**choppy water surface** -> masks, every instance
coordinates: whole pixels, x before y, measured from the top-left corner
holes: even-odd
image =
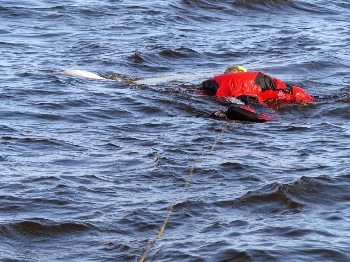
[[[147,249],[147,261],[350,261],[350,131],[349,82],[350,5],[348,1],[300,0],[241,0],[209,1],[203,0],[149,1],[114,0],[104,1],[0,1],[1,100],[0,121],[0,261],[137,261]],[[222,71],[230,64],[241,64],[302,86],[319,99],[315,104],[307,106],[287,106],[268,111],[275,119],[265,124],[249,124],[211,119],[210,112],[225,108],[216,101],[193,91],[194,85]],[[131,86],[117,81],[94,81],[61,74],[62,69],[81,69],[96,72],[104,76],[125,75],[142,79],[143,85]],[[163,236],[150,245],[146,243],[157,234],[172,204],[175,204]],[[190,184],[184,192],[186,181]]]

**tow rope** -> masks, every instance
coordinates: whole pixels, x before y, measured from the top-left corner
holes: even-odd
[[[139,260],[139,262],[145,262],[148,255],[151,250],[152,247],[158,239],[159,239],[163,236],[169,220],[171,216],[174,211],[175,207],[180,201],[183,197],[188,187],[189,187],[194,174],[195,170],[198,167],[190,167],[189,172],[184,185],[182,193],[178,196],[177,200],[168,208],[168,211],[166,216],[160,228],[155,236],[148,239],[147,246],[142,256]],[[200,164],[204,157],[209,154],[213,152],[219,140],[219,137],[223,136],[224,134],[227,130],[229,126],[227,125],[223,125],[220,132],[216,137],[213,144],[212,145],[209,150],[205,151],[202,155],[199,156],[195,162],[195,166],[196,165]]]

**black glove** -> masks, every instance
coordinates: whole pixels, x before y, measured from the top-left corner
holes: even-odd
[[[212,79],[208,79],[210,80],[207,80],[203,82],[202,83],[200,89],[205,91],[208,92],[209,95],[215,95],[219,87],[216,81]]]
[[[246,108],[243,106],[230,106],[226,112],[227,113],[225,113],[228,119],[235,120],[243,121],[256,122],[261,123],[266,121],[266,119],[260,117],[260,115],[253,110],[251,111]]]

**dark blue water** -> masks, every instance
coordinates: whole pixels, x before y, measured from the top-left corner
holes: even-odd
[[[0,261],[137,261],[146,253],[146,261],[349,261],[350,239],[350,54],[350,5],[348,1],[302,0],[239,0],[209,1],[203,0],[149,1],[124,0],[94,1],[26,1],[0,1],[0,51],[1,55],[0,96]],[[266,124],[251,124],[211,119],[210,112],[225,109],[221,103],[193,91],[193,86],[235,64],[240,64],[251,70],[258,70],[301,86],[319,99],[312,105],[290,105],[266,110],[275,118]],[[124,75],[138,80],[137,86],[122,82],[90,80],[62,74],[63,69],[87,70],[109,77]],[[155,238],[168,214],[169,219],[162,237]]]

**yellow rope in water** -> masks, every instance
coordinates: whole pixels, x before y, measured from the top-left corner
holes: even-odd
[[[163,236],[165,229],[172,214],[175,208],[175,207],[179,201],[175,201],[169,208],[166,216],[161,227],[157,233],[155,237],[150,238],[148,241],[147,247],[139,261],[140,262],[145,262],[146,259],[150,251],[152,245],[155,243],[156,239],[160,238]],[[208,154],[214,151],[216,145],[218,141],[220,136],[221,136],[226,132],[227,128],[227,126],[222,126],[220,134],[217,136],[213,144],[210,149],[203,153],[195,162],[197,164]],[[179,197],[177,199],[181,199],[184,194],[186,190],[189,186],[193,176],[195,168],[192,166],[189,170],[189,173],[185,182],[184,186],[183,191]]]

